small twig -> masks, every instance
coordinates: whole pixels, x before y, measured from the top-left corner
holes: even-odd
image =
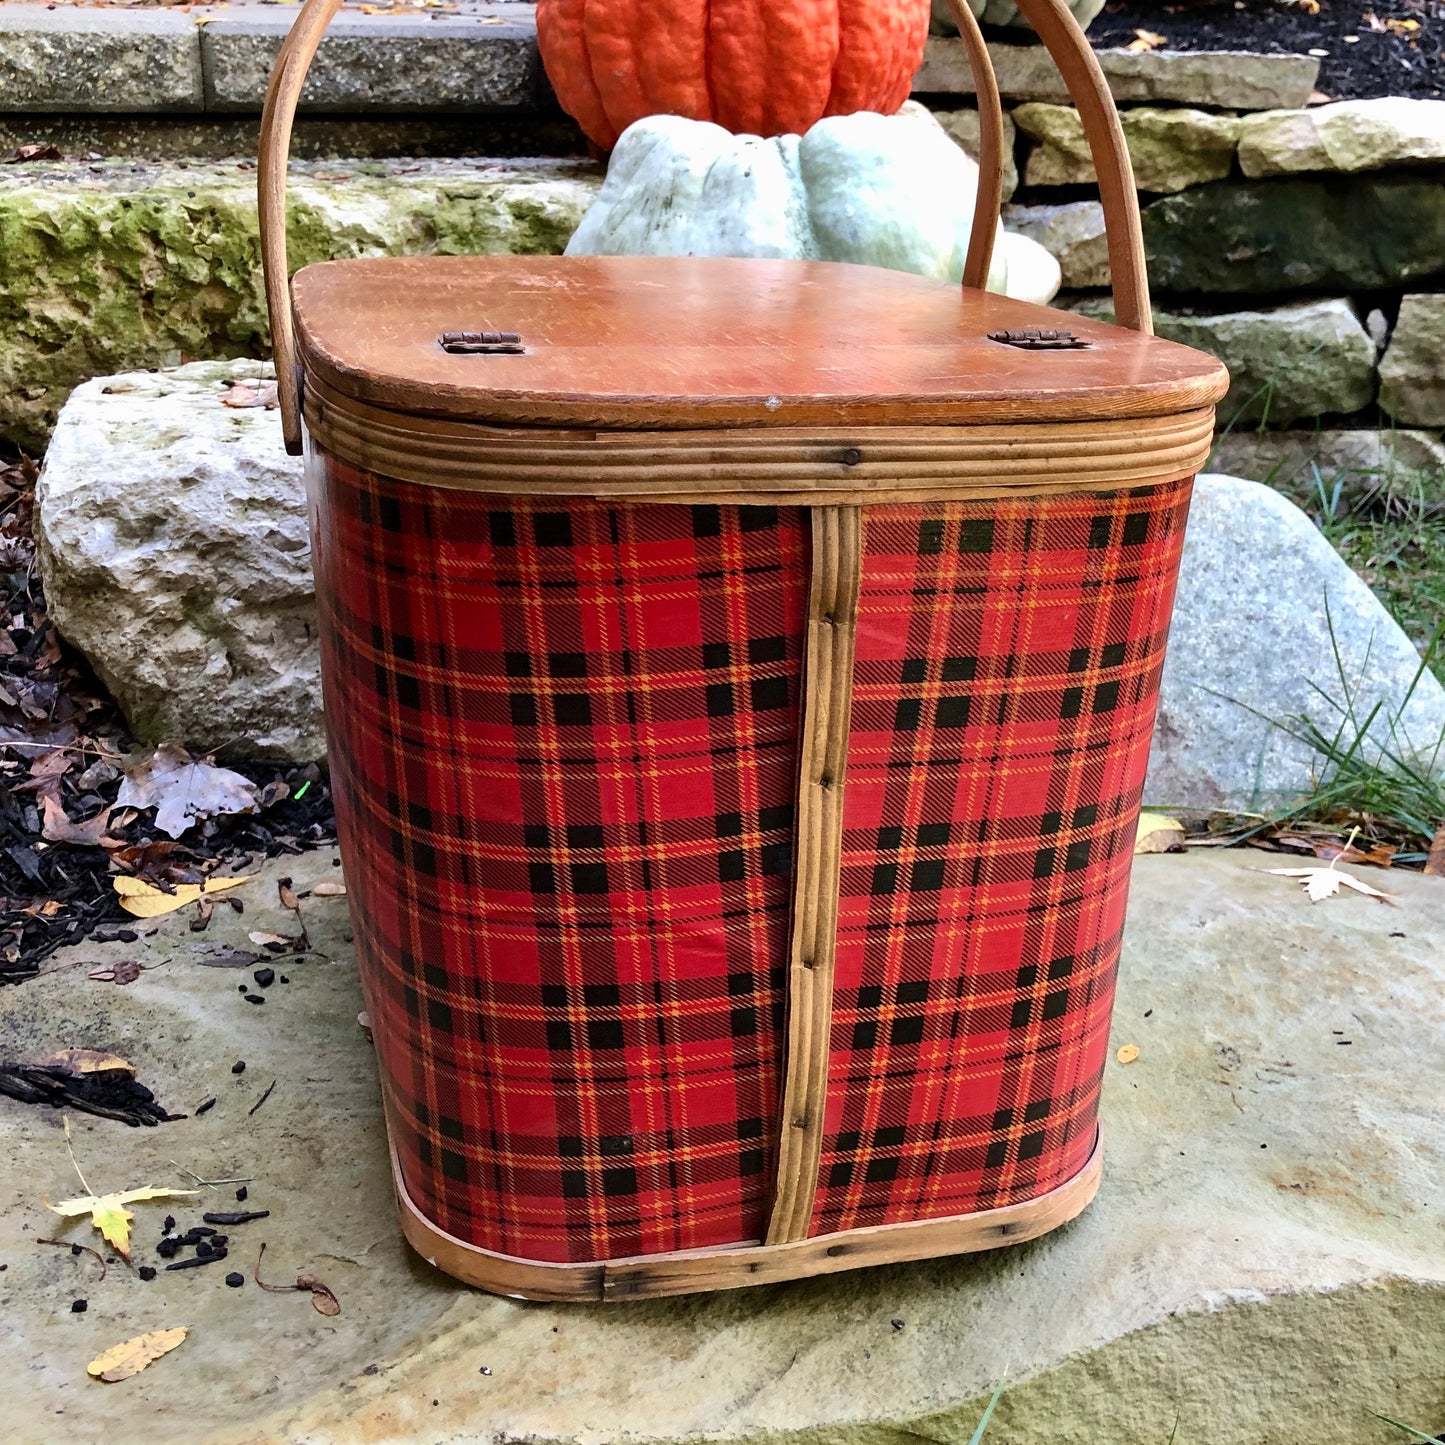
[[[210,1180],[204,1179],[172,1159],[168,1161],[181,1172],[203,1186],[215,1189],[226,1185],[245,1184],[253,1181],[255,1176]]]
[[[63,1116],[63,1127],[66,1146],[73,1165],[87,1196],[94,1197],[94,1192],[88,1184],[76,1160],[71,1142],[71,1131],[68,1116]]]
[[[262,1282],[259,1278],[259,1269],[267,1244],[263,1242],[259,1248],[257,1260],[253,1272],[253,1281],[264,1290],[272,1292],[296,1292],[298,1287],[294,1285],[275,1285]]]
[[[99,1252],[88,1246],[70,1241],[45,1238],[37,1238],[34,1243],[66,1248],[73,1252],[82,1251],[93,1256],[100,1263],[101,1269],[100,1281],[105,1279],[107,1271],[106,1261]]]
[[[277,1080],[274,1079],[263,1094],[248,1111],[248,1117],[253,1116],[266,1101],[270,1097],[276,1086]]]

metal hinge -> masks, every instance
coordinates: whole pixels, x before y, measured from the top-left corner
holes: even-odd
[[[456,355],[487,354],[524,354],[524,348],[518,333],[489,331],[459,331],[442,333],[438,341],[444,351]]]
[[[1050,350],[1083,349],[1091,346],[1088,341],[1078,338],[1069,330],[1054,328],[1031,328],[1033,329],[1000,331],[989,333],[988,339],[1025,350]]]

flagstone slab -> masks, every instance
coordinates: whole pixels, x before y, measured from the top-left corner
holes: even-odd
[[[231,1230],[231,1261],[248,1278],[261,1240],[268,1282],[311,1270],[336,1291],[342,1314],[319,1316],[306,1296],[227,1288],[215,1267],[140,1279],[128,1269],[34,1244],[38,1235],[93,1242],[88,1223],[62,1224],[42,1203],[79,1193],[56,1113],[0,1099],[0,1347],[24,1386],[7,1394],[6,1445],[594,1445],[884,1445],[968,1439],[998,1381],[1008,1381],[986,1440],[1004,1445],[1160,1445],[1170,1437],[1197,1445],[1388,1445],[1399,1437],[1372,1410],[1436,1431],[1445,1423],[1445,1189],[1445,880],[1362,869],[1398,897],[1391,907],[1352,894],[1311,906],[1293,881],[1256,871],[1292,861],[1275,854],[1206,850],[1136,860],[1112,1045],[1138,1045],[1137,1062],[1108,1065],[1103,1102],[1105,1177],[1099,1197],[1077,1221],[1034,1243],[978,1256],[880,1268],[711,1296],[599,1306],[541,1306],[490,1297],[453,1284],[403,1246],[394,1216],[370,1046],[361,1030],[344,899],[303,900],[315,954],[288,964],[261,1008],[244,1003],[234,968],[212,967],[256,928],[292,931],[274,891],[280,874],[302,891],[337,874],[328,851],[268,864],[200,936],[173,914],[138,944],[85,945],[56,955],[43,978],[0,992],[0,1057],[32,1059],[61,1044],[116,1050],[184,1121],[145,1130],[76,1116],[75,1154],[95,1188],[193,1184],[170,1160],[211,1179],[251,1175],[248,1204],[271,1217]],[[85,1362],[122,1338],[176,1324],[191,1330],[181,1347],[123,1386],[86,1379]],[[136,1205],[136,1260],[153,1259],[162,1216],[235,1206],[229,1186],[198,1199]],[[155,966],[126,988],[87,980],[82,964],[128,956]]]

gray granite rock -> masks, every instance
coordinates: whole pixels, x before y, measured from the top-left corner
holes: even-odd
[[[1445,427],[1445,294],[1426,294],[1405,296],[1385,354],[1380,363],[1380,398],[1382,407],[1400,424],[1411,426]]]
[[[1311,907],[1293,881],[1257,871],[1293,861],[1275,853],[1206,849],[1135,860],[1102,1106],[1104,1173],[1100,1195],[1078,1220],[1039,1240],[982,1255],[870,1269],[692,1299],[540,1307],[458,1287],[405,1248],[396,1223],[373,1051],[355,1022],[360,1000],[345,899],[309,898],[303,905],[314,950],[262,1009],[239,1001],[236,969],[201,966],[252,948],[250,930],[295,931],[276,894],[284,875],[301,894],[338,876],[329,849],[264,864],[241,891],[245,916],[218,907],[206,934],[190,934],[186,912],[159,918],[139,941],[62,949],[45,977],[0,992],[0,1058],[34,1060],[62,1043],[116,1050],[171,1109],[218,1097],[206,1119],[143,1130],[76,1118],[75,1150],[92,1183],[186,1183],[172,1165],[263,1175],[249,1202],[274,1211],[231,1262],[248,1272],[261,1239],[281,1281],[309,1268],[336,1290],[343,1314],[323,1321],[304,1297],[225,1289],[206,1269],[139,1280],[34,1244],[62,1227],[43,1204],[77,1192],[57,1114],[0,1098],[0,1255],[8,1264],[0,1348],[25,1374],[6,1402],[7,1445],[604,1445],[964,1445],[1007,1370],[985,1445],[1165,1445],[1172,1431],[1186,1445],[1390,1445],[1399,1439],[1371,1410],[1435,1431],[1443,1418],[1439,1363],[1445,1352],[1442,1176],[1445,1166],[1445,882],[1409,872],[1358,871],[1399,896],[1391,909],[1352,894]],[[191,1325],[181,1350],[126,1386],[84,1380],[84,1361],[145,1327]],[[127,988],[82,982],[87,968],[127,958],[147,969]],[[169,1203],[137,1204],[136,1237],[149,1252]],[[1127,1067],[1111,1057],[1125,1043],[1141,1051]],[[79,1292],[90,1294],[86,1316],[68,1309]],[[78,1221],[70,1237],[98,1238]]]
[[[174,11],[10,4],[0,9],[0,107],[10,112],[182,112],[203,110],[202,73],[196,28],[190,16]]]
[[[301,463],[278,446],[277,413],[264,407],[232,408],[221,400],[232,382],[272,375],[261,362],[197,362],[162,374],[135,373],[96,380],[77,388],[62,412],[37,488],[35,530],[49,608],[59,632],[88,658],[144,743],[175,739],[198,751],[309,760],[325,757],[312,576]]]
[[[1296,111],[1269,111],[1244,117],[1239,146],[1240,165],[1246,177],[1258,177],[1316,171],[1355,172],[1405,164],[1445,162],[1445,101],[1393,96],[1329,104]]]
[[[1107,237],[1102,206],[1098,201],[1081,201],[1055,205],[1010,205],[1003,210],[1003,219],[1007,228],[1029,237],[1044,246],[1060,263],[1062,287],[1071,290],[1085,290],[1109,286],[1110,278]]]
[[[1318,75],[1319,59],[1306,56],[1225,51],[1200,52],[1104,50],[1096,55],[1118,102],[1161,102],[1242,110],[1301,107],[1306,103]],[[989,49],[1002,95],[1010,100],[1068,101],[1067,89],[1043,46],[1037,45],[990,44]],[[964,47],[956,37],[930,37],[922,65],[914,80],[914,94],[969,95],[975,93]]]
[[[1302,418],[1328,414],[1350,414],[1368,406],[1376,394],[1375,346],[1347,298],[1293,303],[1268,309],[1210,313],[1176,312],[1156,307],[1154,321],[1157,334],[1218,356],[1231,370],[1231,390],[1218,408],[1222,424],[1232,425],[1265,419],[1276,425],[1287,425]],[[1077,309],[1112,320],[1112,303],[1092,300],[1079,303]]]
[[[1307,508],[1320,508],[1319,487],[1330,497],[1337,487],[1344,503],[1356,504],[1378,499],[1382,492],[1412,502],[1418,500],[1430,506],[1445,506],[1445,445],[1434,432],[1420,430],[1338,429],[1264,431],[1243,427],[1218,435],[1208,469],[1267,483]]]
[[[1179,107],[1136,106],[1122,110],[1121,119],[1138,190],[1169,194],[1230,175],[1241,123],[1238,117]],[[1012,114],[1017,127],[1035,142],[1027,157],[1024,179],[1029,186],[1095,184],[1097,176],[1080,117],[1073,107],[1034,102],[1018,106]]]
[[[1414,175],[1392,174],[1323,179],[1285,178],[1267,181],[1218,181],[1158,200],[1144,209],[1143,224],[1151,280],[1165,292],[1271,295],[1293,292],[1387,290],[1445,275],[1445,172]]]
[[[1382,749],[1445,769],[1445,687],[1423,668],[1416,649],[1362,580],[1352,572],[1303,512],[1281,494],[1257,482],[1216,474],[1200,476],[1191,512],[1145,792],[1152,805],[1257,809],[1291,802],[1310,791],[1323,766],[1319,754],[1277,724],[1308,716],[1328,737],[1341,730],[1350,744],[1378,701],[1382,706],[1361,754],[1378,758]]]

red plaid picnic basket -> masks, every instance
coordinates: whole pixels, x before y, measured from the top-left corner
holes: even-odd
[[[984,293],[998,205],[1001,115],[978,29],[960,12],[983,103],[983,181],[963,288],[874,268],[798,262],[638,258],[386,258],[311,266],[285,279],[284,160],[300,81],[339,0],[309,0],[278,63],[264,125],[261,183],[264,247],[286,440],[307,462],[334,794],[404,1229],[419,1252],[462,1280],[529,1299],[611,1299],[712,1289],[983,1248],[1037,1236],[1079,1213],[1099,1185],[1098,1103],[1135,829],[1193,474],[1207,455],[1226,373],[1215,360],[1152,337],[1133,182],[1117,121],[1093,60],[1060,0],[1020,0],[1062,67],[1090,131],[1108,217],[1118,327]]]

